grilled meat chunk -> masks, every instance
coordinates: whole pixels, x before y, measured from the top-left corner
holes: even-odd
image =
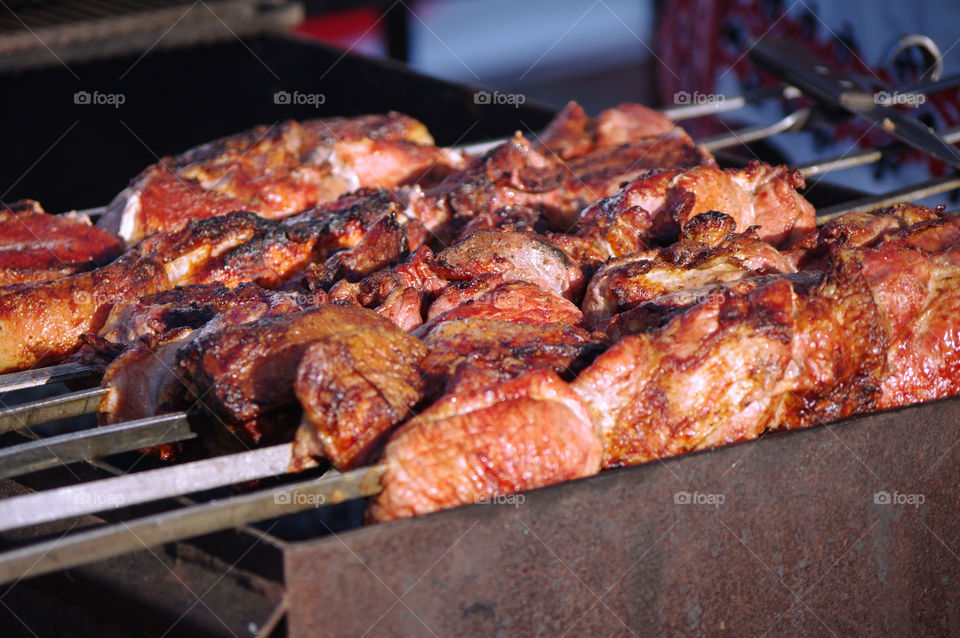
[[[76,350],[84,333],[98,332],[115,302],[170,288],[165,266],[156,257],[128,254],[105,266],[52,281],[28,284],[16,284],[0,287],[0,373],[13,371],[56,362]]]
[[[766,428],[775,409],[774,392],[790,359],[795,307],[794,290],[787,279],[778,279],[742,295],[730,291],[709,298],[671,320],[659,331],[624,337],[594,361],[571,385],[587,406],[601,430],[604,443],[603,468],[635,464],[708,447],[756,437]]]
[[[296,396],[304,410],[303,420],[296,434],[293,452],[295,465],[302,467],[318,456],[327,457],[338,469],[345,470],[368,462],[379,452],[385,437],[394,427],[409,416],[410,411],[423,397],[425,382],[419,364],[428,351],[423,343],[394,326],[386,327],[381,320],[350,325],[343,331],[324,337],[307,348],[297,370],[295,386]]]
[[[385,453],[387,468],[382,480],[384,488],[367,514],[372,521],[383,521],[424,514],[465,504],[482,502],[491,498],[595,474],[600,469],[601,445],[593,424],[582,404],[566,383],[549,371],[534,371],[503,384],[447,395],[401,427],[391,439]]]
[[[615,193],[621,184],[654,167],[685,167],[714,164],[711,155],[693,145],[688,136],[678,128],[673,133],[615,146],[601,146],[592,151],[565,161],[552,154],[540,152],[519,134],[474,161],[464,169],[452,174],[436,187],[424,190],[415,188],[408,194],[410,215],[422,221],[426,227],[443,236],[454,234],[457,228],[471,218],[511,206],[525,206],[541,211],[550,223],[562,230],[570,228],[584,206]]]
[[[594,326],[616,314],[672,292],[699,288],[710,294],[713,290],[707,285],[734,281],[746,277],[774,273],[790,273],[795,271],[793,263],[768,243],[759,239],[753,230],[740,234],[733,232],[735,225],[732,218],[724,214],[712,212],[696,215],[685,224],[679,241],[666,248],[649,250],[609,260],[591,278],[582,307],[589,324]]]
[[[109,390],[99,405],[100,423],[115,423],[188,407],[178,399],[186,399],[182,381],[174,370],[178,350],[202,333],[202,329],[215,330],[220,326],[250,323],[264,317],[284,314],[301,309],[302,297],[263,289],[255,284],[248,283],[231,290],[220,284],[201,284],[176,288],[115,306],[99,335],[87,342],[108,356],[121,350],[120,354],[107,365],[101,385]]]
[[[281,441],[296,424],[300,415],[294,388],[299,362],[311,344],[336,334],[364,330],[371,335],[377,332],[388,334],[396,329],[392,323],[370,311],[360,307],[325,304],[300,311],[267,318],[248,324],[223,326],[218,329],[208,329],[180,350],[177,356],[177,373],[187,380],[190,390],[202,399],[205,408],[215,415],[246,445]]]
[[[391,188],[461,168],[466,160],[461,154],[432,146],[432,139],[422,124],[404,115],[394,114],[289,122],[270,127],[261,127],[204,145],[173,158],[166,158],[145,170],[109,206],[99,225],[133,244],[160,231],[179,229],[191,219],[201,219],[239,210],[253,211],[267,218],[284,217],[329,201],[364,186]]]
[[[815,228],[815,211],[795,189],[803,187],[803,177],[797,172],[752,162],[748,168],[740,170],[722,170],[712,166],[699,166],[686,170],[655,170],[636,178],[614,194],[584,209],[580,216],[577,232],[572,236],[554,236],[555,242],[585,266],[598,266],[611,257],[619,257],[644,250],[657,243],[671,243],[676,240],[683,225],[699,214],[712,211],[724,213],[731,217],[737,228],[745,231],[754,225],[759,238],[775,245],[789,244]]]
[[[463,375],[485,374],[486,378],[504,380],[534,368],[548,368],[559,374],[567,374],[580,368],[602,347],[602,338],[574,326],[562,323],[521,323],[482,317],[454,318],[434,323],[417,332],[430,350],[421,365],[430,382],[429,387],[438,388],[447,385],[448,389],[464,381]]]
[[[468,281],[451,284],[428,308],[428,323],[422,330],[428,330],[432,325],[447,320],[478,317],[525,323],[543,324],[560,323],[577,326],[583,323],[583,315],[577,306],[565,299],[528,282],[516,281],[504,283],[499,275],[486,275]]]
[[[116,237],[91,225],[88,217],[74,213],[59,215],[48,215],[36,201],[23,200],[9,204],[0,203],[0,286],[11,284],[53,280],[102,265],[117,257],[122,252],[122,244]]]
[[[488,274],[499,274],[507,281],[519,280],[535,284],[555,294],[573,300],[578,299],[585,283],[581,269],[567,255],[545,239],[535,234],[506,231],[480,230],[438,254],[436,260],[436,271],[446,279],[461,281]]]

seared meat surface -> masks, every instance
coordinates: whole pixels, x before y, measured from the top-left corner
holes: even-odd
[[[74,213],[59,215],[48,215],[36,201],[24,200],[8,204],[0,203],[0,286],[11,284],[53,280],[107,263],[122,252],[122,244],[118,239],[106,231],[92,226],[88,217]]]
[[[283,123],[272,127],[261,127],[204,145],[173,158],[165,158],[142,173],[111,204],[98,225],[117,234],[131,245],[158,232],[179,229],[192,219],[201,219],[240,210],[254,211],[266,218],[284,217],[333,200],[346,193],[367,186],[389,188],[444,174],[464,166],[465,160],[461,154],[434,146],[426,127],[406,115],[392,114]]]
[[[604,444],[603,466],[607,468],[634,464],[707,447],[757,437],[766,427],[774,408],[772,395],[790,359],[793,332],[794,292],[788,280],[779,279],[743,294],[730,290],[708,298],[677,317],[657,332],[623,337],[577,377],[572,386],[586,404],[595,423],[601,428]]]
[[[190,391],[245,445],[276,442],[289,433],[298,420],[300,411],[294,388],[301,359],[312,344],[341,333],[362,332],[362,338],[370,340],[371,347],[391,348],[388,343],[374,344],[396,330],[393,324],[370,311],[359,307],[324,304],[296,312],[268,317],[249,324],[220,326],[208,329],[178,351],[176,371],[188,384]]]
[[[729,169],[723,170],[707,165],[684,170],[654,170],[638,177],[612,195],[584,209],[580,215],[577,230],[573,236],[556,236],[555,241],[584,266],[597,267],[610,258],[620,257],[649,248],[658,243],[675,242],[684,224],[699,214],[713,211],[727,214],[742,232],[754,226],[759,238],[776,246],[793,243],[816,228],[814,208],[795,190],[805,184],[802,175],[782,167],[771,167],[753,161],[748,168],[740,170]]]
[[[304,418],[296,434],[293,451],[295,462],[303,466],[312,457],[325,456],[340,470],[348,469],[368,462],[380,451],[379,447],[391,429],[409,416],[411,410],[423,397],[426,382],[420,364],[427,350],[422,342],[393,326],[388,326],[382,321],[356,322],[343,330],[322,338],[308,347],[297,369],[295,386],[296,396],[304,410]]]
[[[387,446],[385,456],[387,468],[382,481],[384,488],[369,510],[371,520],[384,521],[427,513],[594,474],[600,469],[601,445],[593,424],[582,404],[567,384],[554,374],[546,371],[534,371],[502,384],[446,395],[400,428]]]
[[[627,256],[608,260],[592,277],[583,302],[583,309],[589,325],[595,325],[615,314],[668,294],[683,290],[701,289],[709,295],[712,290],[710,284],[723,283],[758,275],[796,272],[793,263],[768,243],[760,239],[755,232],[735,233],[733,218],[721,213],[701,213],[685,223],[679,240],[667,247],[633,253]]]

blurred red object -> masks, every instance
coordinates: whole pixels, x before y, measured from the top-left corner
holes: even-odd
[[[333,12],[321,15],[310,16],[303,22],[293,29],[294,33],[340,48],[369,55],[384,55],[386,51],[385,25],[380,10],[374,7],[366,7]]]

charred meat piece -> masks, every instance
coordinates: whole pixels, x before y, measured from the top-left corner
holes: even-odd
[[[0,373],[21,370],[58,361],[79,348],[81,334],[99,331],[114,303],[170,288],[165,266],[157,259],[133,253],[94,270],[47,282],[0,286]]]
[[[385,435],[410,415],[410,410],[422,399],[425,381],[419,365],[427,350],[423,343],[394,326],[385,327],[382,320],[366,324],[357,323],[315,342],[307,348],[297,370],[295,386],[296,396],[304,410],[303,420],[296,434],[293,452],[295,465],[303,467],[315,457],[327,457],[338,469],[345,470],[368,462],[380,451]]]
[[[37,202],[29,199],[9,204],[0,203],[0,285],[53,280],[102,265],[117,257],[122,251],[122,244],[116,237],[91,225],[88,217],[76,214],[52,215],[45,213]]]
[[[565,161],[553,154],[539,151],[519,134],[476,160],[464,169],[451,175],[434,189],[414,189],[408,194],[410,215],[422,221],[426,227],[443,236],[450,236],[468,219],[511,206],[523,206],[539,210],[553,226],[562,230],[569,229],[584,206],[615,193],[623,182],[634,178],[654,167],[687,167],[713,163],[712,156],[697,148],[680,128],[665,135],[614,146],[605,146]]]
[[[422,303],[425,297],[440,293],[448,285],[448,281],[438,273],[433,252],[425,245],[412,252],[402,263],[390,268],[377,272],[357,282],[339,281],[330,290],[330,301],[348,302],[370,308],[393,321],[404,330],[409,331],[416,329],[423,323]]]
[[[356,246],[334,253],[322,264],[310,264],[305,273],[306,285],[309,290],[326,290],[336,282],[342,280],[354,282],[364,277],[394,265],[408,253],[409,249],[406,231],[392,213],[380,218],[366,233]]]
[[[467,318],[488,318],[523,323],[543,324],[560,323],[576,326],[583,324],[583,315],[576,305],[564,298],[549,292],[534,284],[518,281],[502,283],[499,275],[489,275],[461,283],[466,285],[451,284],[428,309],[429,322],[421,329],[426,332],[435,324],[447,320]]]
[[[285,123],[270,127],[260,127],[201,146],[174,158],[166,158],[145,170],[112,203],[98,224],[133,244],[158,232],[177,229],[190,220],[215,216],[238,210],[252,211],[268,218],[283,217],[329,201],[364,186],[393,187],[463,167],[465,159],[456,152],[437,148],[423,125],[407,116],[392,114]]]
[[[795,295],[789,280],[779,279],[740,296],[731,292],[709,298],[673,319],[659,331],[625,337],[600,356],[570,384],[587,405],[593,420],[600,426],[604,443],[603,468],[639,463],[758,436],[767,427],[776,407],[773,396],[790,358],[794,327]]]
[[[385,521],[428,513],[595,474],[600,469],[601,445],[593,424],[582,404],[566,383],[550,371],[534,371],[500,385],[447,395],[401,427],[391,439],[384,452],[387,468],[382,480],[384,488],[369,510],[368,515],[372,521]]]
[[[479,230],[437,255],[436,265],[437,272],[449,280],[468,280],[482,275],[499,274],[506,281],[524,281],[535,284],[555,294],[573,300],[579,299],[585,283],[580,267],[563,252],[544,238],[534,234],[509,231]]]
[[[741,170],[723,170],[710,166],[700,166],[685,170],[656,170],[635,179],[611,196],[595,203],[581,212],[577,233],[572,237],[557,237],[557,242],[585,266],[598,265],[608,259],[644,250],[656,243],[671,243],[676,240],[683,225],[698,214],[714,211],[724,213],[732,218],[737,228],[745,231],[755,225],[759,238],[775,245],[788,244],[815,228],[815,211],[795,189],[803,187],[803,177],[797,172],[753,162],[748,168]]]
[[[54,282],[0,288],[0,323],[4,341],[0,349],[0,369],[11,370],[54,361],[70,354],[80,345],[77,339],[81,334],[99,332],[113,305],[134,300],[141,295],[197,283],[221,283],[231,288],[250,281],[271,289],[286,283],[311,263],[328,258],[330,250],[355,246],[377,221],[394,210],[390,199],[382,200],[386,210],[380,209],[366,196],[360,204],[348,197],[302,215],[289,224],[264,219],[249,212],[235,212],[214,218],[192,221],[178,231],[160,233],[129,250],[121,259],[95,270]],[[20,316],[5,318],[3,304],[26,309]],[[46,326],[39,336],[24,329],[30,322]],[[136,284],[145,279],[147,269],[151,272],[149,284]],[[73,304],[66,296],[80,300]]]
[[[389,334],[396,329],[391,322],[364,308],[326,304],[300,311],[267,318],[249,324],[225,326],[215,330],[208,329],[180,350],[177,356],[177,373],[188,382],[190,390],[203,401],[204,406],[245,444],[258,444],[278,441],[289,435],[301,415],[294,390],[298,364],[311,344],[336,334],[364,330],[369,334]]]
[[[617,313],[633,308],[658,297],[678,291],[705,287],[710,284],[734,281],[742,278],[774,273],[790,273],[795,271],[792,262],[768,243],[760,240],[752,230],[741,234],[733,232],[735,226],[731,217],[721,213],[703,213],[694,217],[685,224],[679,241],[666,248],[646,251],[610,260],[594,274],[590,281],[582,306],[588,323],[593,326]]]
[[[490,379],[509,379],[533,368],[548,368],[559,374],[568,374],[579,369],[602,348],[602,339],[574,326],[562,323],[522,323],[482,317],[442,320],[417,332],[430,351],[421,364],[432,388],[456,386],[460,375],[481,371]]]
[[[799,269],[822,269],[830,267],[830,259],[837,251],[852,248],[873,246],[883,241],[885,237],[892,235],[924,221],[933,221],[941,218],[938,210],[913,204],[898,204],[884,209],[866,212],[847,213],[832,220],[820,228],[810,232],[794,243],[786,253]]]
[[[627,103],[602,111],[596,119],[588,117],[579,104],[570,101],[537,137],[535,147],[538,152],[554,154],[565,161],[604,147],[617,147],[633,142],[662,137],[674,131],[677,127],[669,118],[658,112],[639,104]]]

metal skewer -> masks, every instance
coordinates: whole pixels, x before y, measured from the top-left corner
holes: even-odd
[[[69,418],[94,412],[97,408],[101,399],[108,391],[104,388],[92,388],[71,393],[11,407],[0,411],[0,433],[26,428],[53,420]]]
[[[96,368],[87,365],[72,363],[50,366],[0,375],[0,393],[10,392],[23,389],[72,380],[96,376],[98,372]]]
[[[78,484],[0,500],[0,531],[44,523],[197,492],[247,481],[287,474],[291,456],[291,444],[281,444],[269,447],[110,478]]]
[[[58,436],[43,438],[35,441],[0,449],[0,479],[103,456],[195,438],[196,434],[190,430],[189,423],[184,412],[151,417]]]
[[[7,583],[112,557],[149,547],[193,537],[352,499],[375,495],[381,491],[380,480],[385,467],[379,465],[327,476],[221,500],[217,500],[172,511],[85,531],[0,554],[0,583]]]

